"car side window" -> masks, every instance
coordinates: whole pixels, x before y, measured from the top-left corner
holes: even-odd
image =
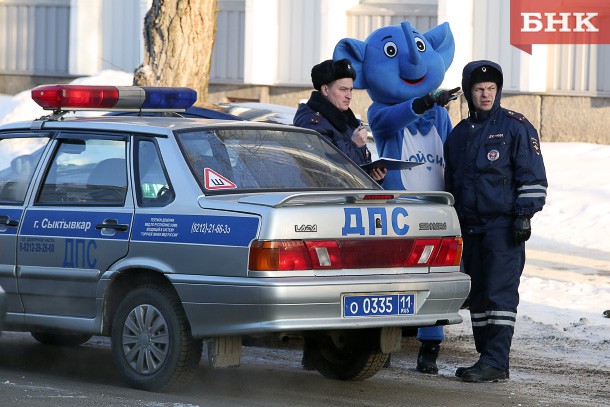
[[[143,207],[150,206],[165,206],[174,200],[175,194],[164,168],[156,143],[149,140],[139,140],[136,145],[137,169],[136,175],[137,195],[137,199],[138,205]]]
[[[59,204],[65,205],[123,206],[127,190],[126,146],[125,140],[113,139],[77,139],[69,138],[58,140],[58,145],[43,182],[36,204],[55,205]]]
[[[50,138],[46,137],[33,136],[35,137],[9,137],[0,139],[0,203],[5,204],[23,204],[27,190],[44,149]]]

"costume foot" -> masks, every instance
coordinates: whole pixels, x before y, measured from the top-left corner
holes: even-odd
[[[422,342],[418,355],[416,370],[422,373],[429,374],[438,374],[438,368],[436,362],[440,349],[440,345],[436,343]]]

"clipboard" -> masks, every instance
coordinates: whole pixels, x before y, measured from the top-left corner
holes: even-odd
[[[398,170],[409,169],[423,164],[424,163],[406,161],[395,159],[389,158],[385,158],[381,157],[373,162],[361,165],[360,166],[364,171],[368,173],[372,168],[381,168],[385,167],[389,170]]]

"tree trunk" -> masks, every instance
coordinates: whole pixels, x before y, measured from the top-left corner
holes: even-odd
[[[197,104],[205,104],[207,100],[211,61],[216,32],[217,0],[154,0],[144,20],[144,32],[145,62],[136,69],[134,77],[134,85],[141,86],[170,86],[189,87],[195,89],[198,93]]]

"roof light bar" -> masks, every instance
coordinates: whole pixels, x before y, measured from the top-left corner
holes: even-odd
[[[193,105],[197,99],[197,92],[193,89],[181,87],[148,87],[126,86],[122,87],[106,86],[74,85],[42,85],[31,90],[32,98],[35,102],[46,110],[63,111],[88,110],[152,111],[183,111]]]

